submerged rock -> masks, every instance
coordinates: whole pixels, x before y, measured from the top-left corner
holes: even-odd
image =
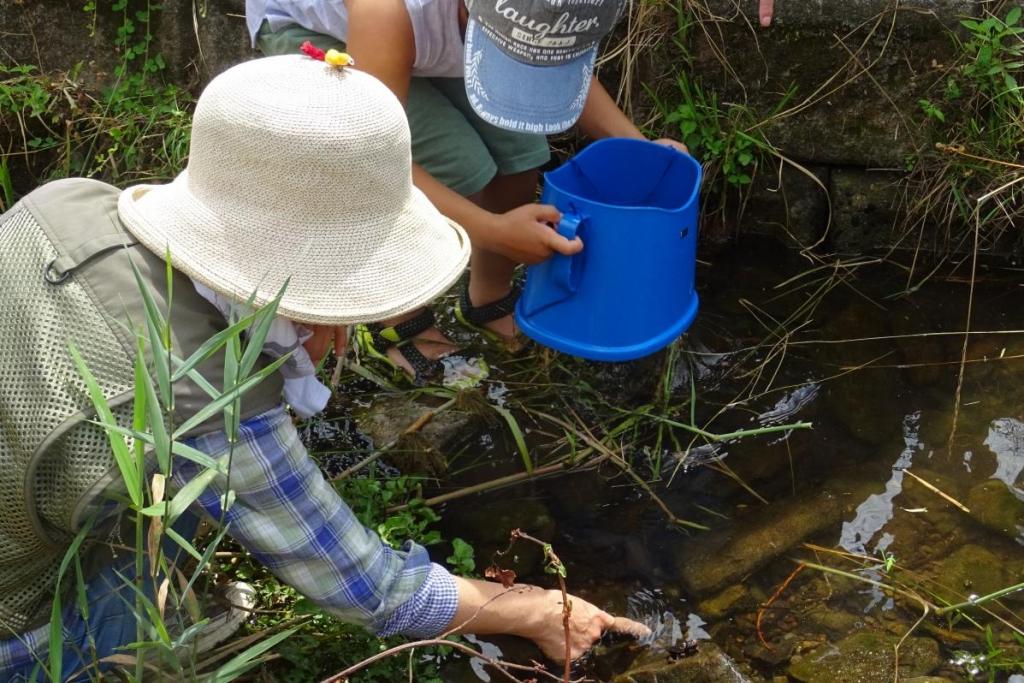
[[[838,523],[849,508],[858,504],[874,490],[876,484],[866,481],[830,481],[821,486],[819,490],[753,511],[733,521],[731,527],[698,536],[678,546],[675,559],[678,573],[690,594],[703,595],[739,580],[806,539]]]
[[[954,552],[939,565],[937,579],[940,584],[956,591],[956,595],[944,596],[954,601],[968,595],[986,595],[1021,581],[1021,564],[981,546],[971,544],[962,547]]]
[[[615,677],[611,683],[753,683],[761,680],[743,672],[740,666],[711,642],[701,642],[696,653],[688,657],[675,658],[664,653],[650,653],[642,656],[624,673]]]
[[[746,587],[741,584],[736,584],[724,590],[717,595],[701,602],[698,606],[698,611],[701,616],[713,620],[719,620],[741,610],[756,609],[758,602],[751,594]]]
[[[968,494],[966,503],[971,512],[971,517],[988,528],[1016,540],[1020,538],[1024,529],[1024,501],[1019,500],[1003,481],[996,479],[990,479],[972,488]]]
[[[832,635],[840,635],[850,633],[863,624],[862,616],[853,614],[830,607],[824,604],[815,606],[807,612],[801,615],[801,620],[805,626],[811,626],[814,630],[826,632]]]
[[[791,678],[807,683],[867,683],[877,681],[893,680],[896,660],[895,647],[901,639],[896,636],[863,631],[852,635],[835,644],[828,644],[814,650],[805,655],[794,657],[789,668]],[[899,668],[900,680],[905,680],[904,676],[920,676],[928,674],[939,666],[941,662],[938,644],[934,640],[920,637],[912,637],[905,640],[899,649]]]

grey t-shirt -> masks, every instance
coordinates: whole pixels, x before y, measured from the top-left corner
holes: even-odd
[[[414,32],[416,52],[412,75],[422,77],[462,77],[464,44],[458,18],[459,4],[464,0],[405,0]],[[261,24],[265,19],[274,31],[291,24],[297,24],[307,29],[347,41],[348,31],[348,14],[344,0],[246,0],[247,25],[254,43]]]

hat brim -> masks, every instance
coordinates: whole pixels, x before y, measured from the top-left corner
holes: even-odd
[[[307,324],[340,325],[383,320],[418,309],[449,289],[460,277],[469,261],[470,241],[462,228],[444,217],[415,186],[408,203],[387,225],[362,226],[368,232],[388,236],[388,240],[367,241],[345,240],[345,231],[311,230],[312,222],[296,216],[293,226],[248,225],[212,211],[189,191],[187,170],[168,185],[135,185],[120,193],[118,211],[124,226],[147,248],[162,256],[169,250],[172,266],[195,280],[236,301],[252,301],[257,308],[273,300],[284,287],[278,310],[280,316]]]
[[[574,60],[551,66],[537,66],[516,60],[502,51],[486,33],[479,23],[471,19],[468,23],[465,37],[464,76],[467,95],[473,109],[484,120],[500,128],[526,133],[553,134],[563,132],[574,125],[582,113],[591,84],[597,52],[596,46]]]

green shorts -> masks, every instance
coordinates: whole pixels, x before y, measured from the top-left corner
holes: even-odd
[[[464,80],[460,78],[415,78],[411,79],[406,109],[411,132],[413,160],[448,187],[466,197],[481,191],[496,175],[509,175],[539,168],[549,160],[550,154],[546,136],[508,131],[489,124],[474,113],[465,92]],[[266,55],[298,54],[302,43],[308,40],[321,49],[345,49],[345,44],[335,38],[314,32],[297,25],[289,25],[275,32],[264,22],[257,37],[258,48]]]

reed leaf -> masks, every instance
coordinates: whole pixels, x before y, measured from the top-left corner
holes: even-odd
[[[173,382],[179,381],[185,377],[200,364],[208,359],[223,348],[230,338],[240,335],[253,324],[256,314],[242,319],[214,335],[207,340],[186,359],[182,360],[177,358],[172,359],[175,369],[171,377]]]
[[[92,374],[76,346],[73,342],[69,342],[69,351],[75,365],[87,388],[90,398],[97,413],[97,417],[102,426],[107,427],[107,434],[119,472],[124,480],[133,505],[139,506],[143,505],[142,492],[142,482],[131,453],[127,445],[122,437],[112,432],[109,427],[119,427],[113,415],[108,402],[95,378]]]
[[[508,426],[513,437],[527,472],[532,474],[533,470],[533,465],[531,456],[523,434],[519,424],[515,417],[508,409],[498,406],[492,406],[495,411],[504,419]]]
[[[290,356],[283,356],[267,366],[232,389],[205,406],[193,416],[187,420],[172,434],[172,438],[176,440],[214,415],[221,411],[235,399],[247,393],[280,367]]]
[[[203,679],[204,683],[228,683],[234,680],[260,663],[259,657],[295,633],[298,628],[291,628],[266,639],[252,646],[230,660]]]

